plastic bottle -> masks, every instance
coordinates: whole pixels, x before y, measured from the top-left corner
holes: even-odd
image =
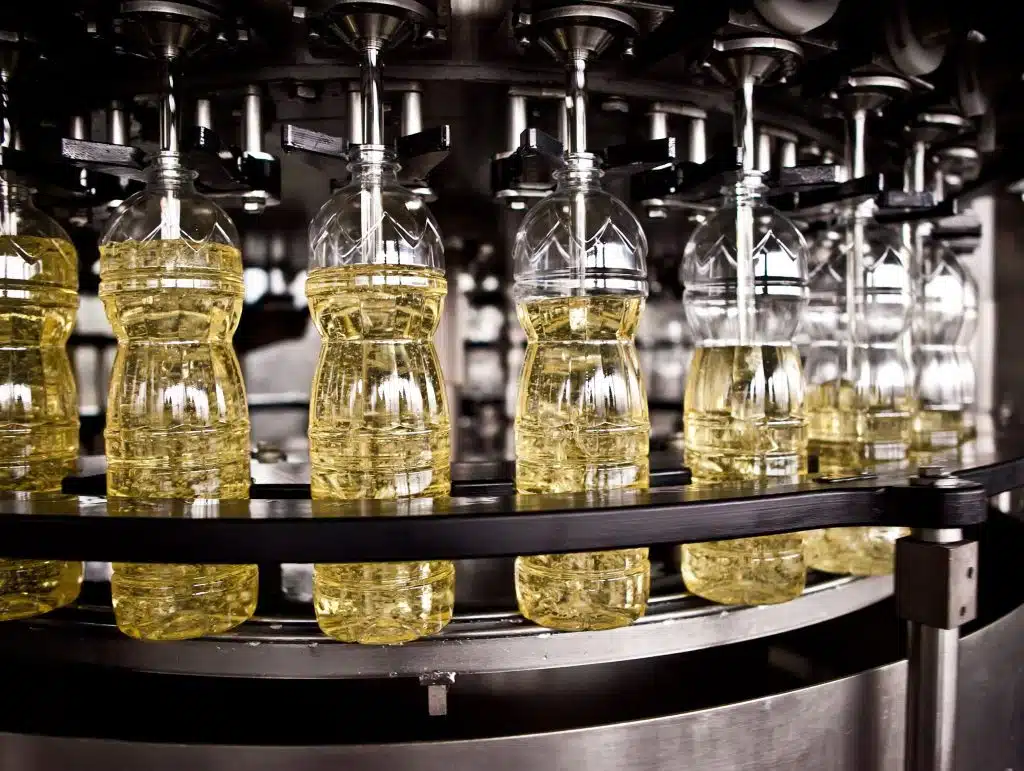
[[[638,221],[623,203],[602,189],[594,155],[581,153],[567,155],[566,169],[556,174],[557,190],[533,208],[522,223],[514,247],[516,308],[528,340],[515,417],[516,485],[518,493],[561,493],[646,488],[649,483],[649,415],[634,339],[647,294],[646,238]],[[611,551],[525,557],[516,559],[516,590],[521,614],[538,624],[558,630],[608,629],[630,624],[645,613],[651,571],[646,547]]]
[[[242,260],[234,224],[218,205],[195,191],[192,173],[182,167],[178,154],[164,151],[155,157],[147,187],[126,200],[112,217],[101,240],[101,299],[118,340],[107,405],[106,447],[108,496],[114,498],[247,499],[250,481],[249,423],[243,379],[231,339],[240,317],[243,301]],[[258,596],[258,575],[256,565],[170,565],[114,563],[111,586],[118,628],[132,637],[153,640],[186,639],[225,631],[252,617]],[[144,515],[146,504],[124,501],[116,507],[121,515]]]
[[[819,473],[833,478],[902,467],[907,459],[913,410],[913,382],[909,363],[903,354],[901,339],[909,323],[913,302],[914,273],[911,255],[898,229],[873,222],[873,202],[867,202],[846,215],[842,228],[844,235],[811,271],[811,307],[831,299],[833,324],[820,328],[807,360],[809,438],[811,451],[819,457]],[[833,573],[872,575],[892,573],[896,540],[907,532],[903,528],[861,527],[857,528],[829,528],[805,534],[805,556],[810,568]],[[839,277],[836,292],[826,292],[817,277],[826,274]]]
[[[73,471],[78,452],[78,409],[76,387],[65,345],[74,325],[78,304],[78,258],[67,234],[56,222],[32,205],[31,191],[5,172],[0,177],[0,370],[4,375],[0,387],[0,491],[33,492],[60,492],[62,477]],[[0,620],[31,617],[71,603],[78,597],[82,576],[82,562],[4,559],[0,561]]]
[[[312,498],[323,500],[391,499],[419,496],[447,496],[450,490],[450,422],[444,382],[433,341],[446,297],[443,248],[436,222],[420,198],[398,185],[394,155],[380,147],[363,145],[351,159],[352,181],[324,205],[310,226],[311,264],[305,288],[312,316],[323,340],[312,390],[309,432]],[[324,633],[342,641],[372,644],[398,644],[439,632],[452,619],[456,573],[452,562],[442,560],[410,563],[319,564],[314,567],[314,604],[319,624]]]
[[[930,454],[955,450],[965,438],[964,414],[967,401],[963,390],[965,385],[958,348],[958,343],[968,308],[969,279],[958,259],[946,245],[928,236],[925,241],[919,299],[913,321],[915,388],[918,403],[912,425],[912,449],[917,453]]]
[[[694,231],[685,249],[683,269],[684,307],[698,346],[689,372],[684,400],[684,453],[696,486],[746,481],[795,482],[806,474],[807,450],[804,386],[799,354],[792,340],[806,303],[807,255],[803,237],[790,221],[762,201],[761,173],[747,170],[734,187],[725,188],[726,204]],[[724,604],[761,604],[783,602],[802,594],[806,574],[801,533],[683,545],[682,576],[690,592]]]

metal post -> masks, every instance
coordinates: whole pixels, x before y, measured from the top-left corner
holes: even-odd
[[[244,99],[244,107],[242,123],[243,141],[243,150],[250,155],[261,155],[263,151],[262,96],[258,86],[251,85],[247,87]]]
[[[213,129],[212,104],[210,98],[201,98],[196,101],[195,122],[196,127],[211,130]]]
[[[401,115],[400,132],[402,136],[407,136],[419,133],[423,131],[422,113],[422,93],[418,90],[410,90],[403,93],[403,103]]]
[[[668,134],[667,114],[663,111],[652,108],[648,114],[649,124],[649,138],[653,140],[666,138]]]
[[[942,629],[911,621],[909,625],[909,643],[907,677],[906,741],[905,771],[953,771],[954,743],[956,720],[959,628]],[[962,531],[958,529],[915,529],[911,537],[924,543],[953,543],[962,540]]]
[[[960,528],[914,528],[910,536],[897,541],[895,572],[895,597],[899,616],[909,622],[904,769],[908,771],[953,771],[956,727],[959,627],[977,617],[978,543],[964,540]],[[910,479],[911,486],[952,490],[972,486],[969,482],[956,478],[937,466],[919,467],[917,475]],[[978,506],[984,506],[983,490],[978,489]]]
[[[509,95],[508,132],[506,146],[508,151],[514,151],[519,148],[521,135],[528,127],[528,108],[526,96],[515,94]]]

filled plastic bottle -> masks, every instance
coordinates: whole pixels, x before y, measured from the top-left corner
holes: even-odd
[[[913,320],[914,367],[917,408],[912,420],[912,448],[915,453],[927,455],[955,450],[965,437],[964,416],[966,401],[958,345],[968,306],[969,279],[959,261],[945,244],[926,237],[922,265],[919,298]]]
[[[979,288],[970,268],[961,256],[957,258],[963,270],[964,283],[964,314],[960,332],[957,339],[956,349],[961,396],[964,406],[961,439],[964,442],[977,438],[977,421],[976,406],[977,374],[971,349],[977,331],[979,319]]]
[[[725,189],[726,204],[694,231],[686,247],[683,267],[684,307],[698,346],[689,371],[684,401],[684,453],[696,486],[745,481],[795,483],[807,473],[807,427],[804,412],[804,384],[799,353],[792,341],[806,303],[807,253],[803,237],[790,221],[762,201],[763,185],[760,172],[746,171],[736,186]],[[682,575],[689,592],[723,604],[765,604],[785,601],[801,595],[806,579],[802,535],[794,533],[687,545],[681,548]]]
[[[872,222],[873,204],[869,202],[847,216],[843,237],[835,242],[835,248],[810,270],[811,308],[832,304],[832,314],[821,316],[830,322],[817,328],[805,369],[808,386],[806,409],[809,422],[809,447],[818,456],[820,474],[836,478],[901,467],[907,459],[913,410],[913,384],[909,363],[903,353],[900,341],[910,321],[914,281],[912,259],[899,230]],[[805,556],[809,567],[827,572],[860,575],[886,574],[892,572],[896,540],[907,532],[901,528],[860,527],[819,529],[805,534]],[[819,279],[824,273],[832,278]]]
[[[249,423],[243,379],[231,340],[243,306],[242,259],[236,230],[229,216],[212,201],[194,191],[193,173],[183,168],[178,154],[162,151],[152,164],[148,186],[125,201],[111,219],[101,240],[101,298],[119,343],[107,401],[106,451],[108,497],[205,500],[247,498],[250,481]],[[187,639],[225,631],[252,617],[258,597],[258,574],[256,565],[176,565],[114,563],[111,584],[117,626],[129,636],[151,640]],[[138,515],[146,504],[127,501],[116,504],[117,514]]]
[[[450,420],[442,372],[433,341],[441,316],[447,291],[442,244],[436,222],[420,198],[397,184],[398,166],[391,151],[365,144],[358,149],[350,162],[351,182],[323,206],[310,225],[311,264],[305,288],[312,316],[323,340],[312,390],[309,432],[312,497],[321,500],[395,499],[417,496],[447,496],[450,491]],[[456,575],[452,561],[352,564],[317,564],[314,568],[314,605],[321,630],[337,640],[370,644],[398,644],[440,632],[452,618]]]
[[[514,247],[516,308],[529,343],[520,380],[515,422],[516,486],[518,493],[563,493],[646,488],[649,484],[649,420],[647,402],[634,339],[647,294],[646,239],[640,224],[623,203],[600,188],[600,173],[593,154],[569,154],[565,170],[556,174],[557,190],[530,210],[518,233]],[[651,572],[646,547],[610,551],[516,558],[516,590],[521,614],[538,624],[560,630],[610,629],[630,624],[645,613]]]
[[[78,258],[70,239],[59,224],[33,206],[30,191],[6,171],[0,177],[0,370],[0,492],[60,492],[63,477],[73,471],[78,453],[78,406],[74,376],[65,346],[75,322],[78,305]],[[0,559],[0,621],[34,616],[71,603],[78,597],[82,578],[82,562]]]

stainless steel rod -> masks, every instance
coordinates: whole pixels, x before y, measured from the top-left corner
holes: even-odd
[[[243,150],[251,155],[263,153],[262,95],[258,86],[250,85],[246,89],[242,122],[243,140]]]
[[[956,721],[959,629],[940,629],[912,622],[909,625],[909,643],[907,677],[906,742],[904,768],[908,771],[952,771],[954,767],[954,749]],[[940,543],[956,542],[962,539],[962,531],[958,529],[916,529],[911,535],[919,540]]]
[[[564,150],[568,153],[584,153],[587,149],[587,89],[586,72],[587,62],[586,57],[575,51],[567,66],[567,89],[565,101],[568,120],[568,130]]]
[[[403,93],[403,99],[400,126],[400,131],[402,136],[407,136],[421,132],[423,129],[422,112],[422,96],[421,91],[411,90]]]
[[[367,45],[363,52],[363,59],[361,65],[361,92],[362,130],[361,143],[370,145],[382,146],[384,142],[383,133],[383,105],[380,54],[380,50],[377,46]]]
[[[528,129],[527,97],[510,93],[509,99],[508,132],[506,150],[515,151],[519,146],[522,132]]]
[[[178,120],[178,105],[176,97],[176,84],[175,77],[172,67],[172,63],[168,61],[164,65],[164,88],[161,97],[160,122],[160,135],[161,149],[176,153],[180,151]]]
[[[128,144],[129,134],[129,126],[128,115],[124,103],[118,100],[113,100],[109,106],[107,116],[108,140],[111,144],[124,145]]]

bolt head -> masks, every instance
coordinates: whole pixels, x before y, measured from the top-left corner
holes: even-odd
[[[306,18],[306,7],[301,5],[294,5],[292,11],[293,18],[301,20]]]
[[[927,465],[918,467],[917,475],[922,478],[929,479],[938,479],[949,475],[943,466],[939,465]]]

